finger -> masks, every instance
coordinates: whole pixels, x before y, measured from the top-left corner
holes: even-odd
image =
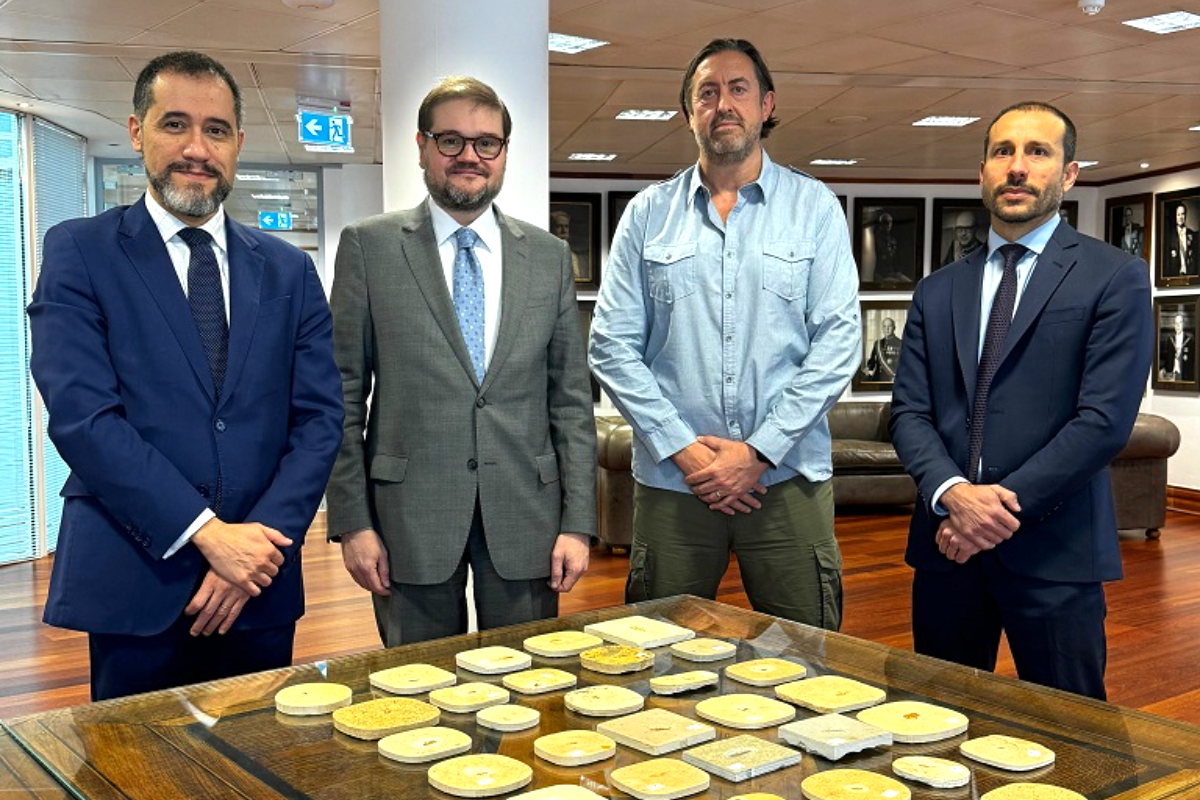
[[[266,538],[279,547],[287,547],[293,544],[292,540],[277,530],[264,526],[259,526]]]
[[[768,493],[768,487],[760,483],[756,483],[753,488],[756,493],[761,495]]]
[[[588,563],[587,558],[575,564],[567,571],[559,591],[563,594],[571,591],[586,571]]]
[[[241,612],[245,605],[247,598],[242,597],[235,601],[221,623],[218,632],[221,635],[226,634],[240,615]]]
[[[260,587],[264,588],[270,586],[272,582],[272,577],[262,572],[256,572],[251,578],[251,582],[256,588]]]
[[[559,591],[563,581],[564,563],[564,555],[556,549],[552,554],[552,559],[551,572],[548,582],[548,584],[552,590]]]
[[[207,578],[202,583],[196,594],[190,601],[184,610],[185,615],[193,615],[199,612],[208,601],[214,591]]]
[[[759,510],[762,508],[762,504],[758,499],[748,492],[739,498],[743,503],[755,510]]]
[[[189,631],[190,635],[194,637],[204,634],[215,614],[215,608],[207,608],[199,614]]]
[[[268,560],[275,565],[280,566],[284,563],[284,555],[279,549],[274,549],[268,552]]]

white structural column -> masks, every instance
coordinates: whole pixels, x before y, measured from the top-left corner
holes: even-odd
[[[549,162],[548,103],[549,67],[548,62],[549,0],[510,0],[487,2],[476,0],[443,0],[421,3],[380,0],[381,107],[384,168],[384,207],[389,211],[415,206],[426,195],[415,143],[417,112],[421,100],[438,79],[451,75],[470,75],[494,87],[509,109],[514,122],[505,185],[497,203],[508,214],[546,227],[548,218]]]
[[[549,0],[511,0],[484,2],[477,0],[442,0],[420,3],[397,0],[380,0],[381,119],[383,147],[383,199],[386,212],[412,207],[426,196],[416,145],[417,113],[421,100],[439,79],[451,75],[469,75],[492,86],[509,109],[513,124],[504,188],[497,202],[506,214],[546,227],[549,210],[549,64],[548,60]],[[469,629],[477,630],[473,601],[468,599]]]

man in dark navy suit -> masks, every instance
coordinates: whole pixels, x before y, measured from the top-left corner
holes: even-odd
[[[329,308],[313,263],[297,248],[228,219],[221,204],[232,186],[243,137],[240,91],[225,67],[203,54],[182,51],[155,58],[139,74],[129,126],[132,146],[144,159],[149,191],[136,204],[57,226],[46,234],[42,269],[29,311],[33,346],[31,369],[49,412],[49,436],[71,469],[45,615],[47,624],[89,632],[93,699],[98,700],[291,664],[295,620],[304,612],[299,549],[323,493],[341,437],[342,409],[339,376],[333,359]]]
[[[1147,265],[1140,258],[1075,231],[1058,214],[1063,195],[1077,180],[1074,125],[1061,111],[1042,103],[1024,103],[1006,109],[989,125],[980,175],[983,200],[992,217],[988,246],[924,279],[916,290],[906,327],[893,397],[891,432],[898,454],[920,487],[905,558],[915,572],[913,595],[914,647],[919,652],[987,670],[994,669],[1001,630],[1006,634],[1020,678],[1103,699],[1106,652],[1104,583],[1122,575],[1108,463],[1125,445],[1137,413],[1154,346]]]

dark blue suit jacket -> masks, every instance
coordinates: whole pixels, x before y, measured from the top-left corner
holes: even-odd
[[[49,412],[48,433],[72,472],[61,493],[65,499],[58,546],[44,618],[48,624],[96,633],[153,635],[176,621],[209,567],[199,551],[190,543],[164,561],[163,554],[207,506],[226,522],[254,521],[279,530],[294,541],[273,584],[247,603],[234,629],[286,624],[304,613],[299,547],[320,502],[342,434],[342,406],[339,375],[332,356],[331,317],[321,284],[309,257],[293,246],[229,220],[227,224],[231,307],[228,363],[223,396],[216,401],[210,369],[185,296],[161,237],[143,201],[54,227],[45,235],[43,264],[29,310],[33,345],[31,369]]]
[[[1143,260],[1078,232],[1061,222],[1038,262],[1020,299],[990,391],[982,451],[985,470],[980,483],[998,483],[1018,494],[1020,530],[994,550],[1001,562],[1018,574],[1055,581],[1086,582],[1118,579],[1122,573],[1107,463],[1125,446],[1138,410],[1154,346],[1148,267]],[[949,570],[955,565],[936,550],[935,533],[941,520],[930,507],[932,495],[949,477],[967,475],[969,428],[978,362],[981,286],[986,247],[926,278],[917,287],[907,322],[893,396],[891,434],[901,460],[917,482],[919,494],[905,557],[917,569]]]

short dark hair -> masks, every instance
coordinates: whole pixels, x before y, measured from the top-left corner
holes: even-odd
[[[442,103],[463,98],[477,105],[500,112],[502,117],[502,137],[508,139],[511,133],[512,121],[508,110],[493,88],[474,77],[458,76],[451,76],[441,80],[435,87],[428,92],[419,107],[418,114],[418,127],[420,132],[431,132],[433,110]]]
[[[769,92],[774,92],[775,87],[769,70],[762,56],[755,46],[746,40],[726,38],[712,40],[694,56],[685,71],[682,82],[679,99],[686,119],[690,119],[692,111],[691,99],[692,85],[696,72],[703,61],[716,54],[729,51],[738,52],[747,56],[753,64],[760,87],[760,97]],[[766,138],[771,130],[777,126],[779,121],[773,113],[762,123],[761,138]]]
[[[143,121],[154,102],[153,83],[160,74],[176,74],[194,77],[208,76],[219,79],[226,83],[233,96],[237,129],[242,129],[243,115],[242,97],[239,87],[231,74],[222,64],[206,54],[193,51],[176,51],[159,56],[150,61],[140,72],[135,85],[133,100],[134,112],[138,119]]]
[[[1074,123],[1064,112],[1052,105],[1038,101],[1023,101],[1011,105],[1001,110],[992,120],[989,124],[985,134],[984,147],[984,160],[986,161],[990,147],[990,137],[991,131],[997,121],[1010,112],[1019,111],[1027,112],[1040,111],[1054,115],[1064,123],[1065,129],[1063,137],[1064,165],[1075,160],[1076,148],[1076,129]]]

